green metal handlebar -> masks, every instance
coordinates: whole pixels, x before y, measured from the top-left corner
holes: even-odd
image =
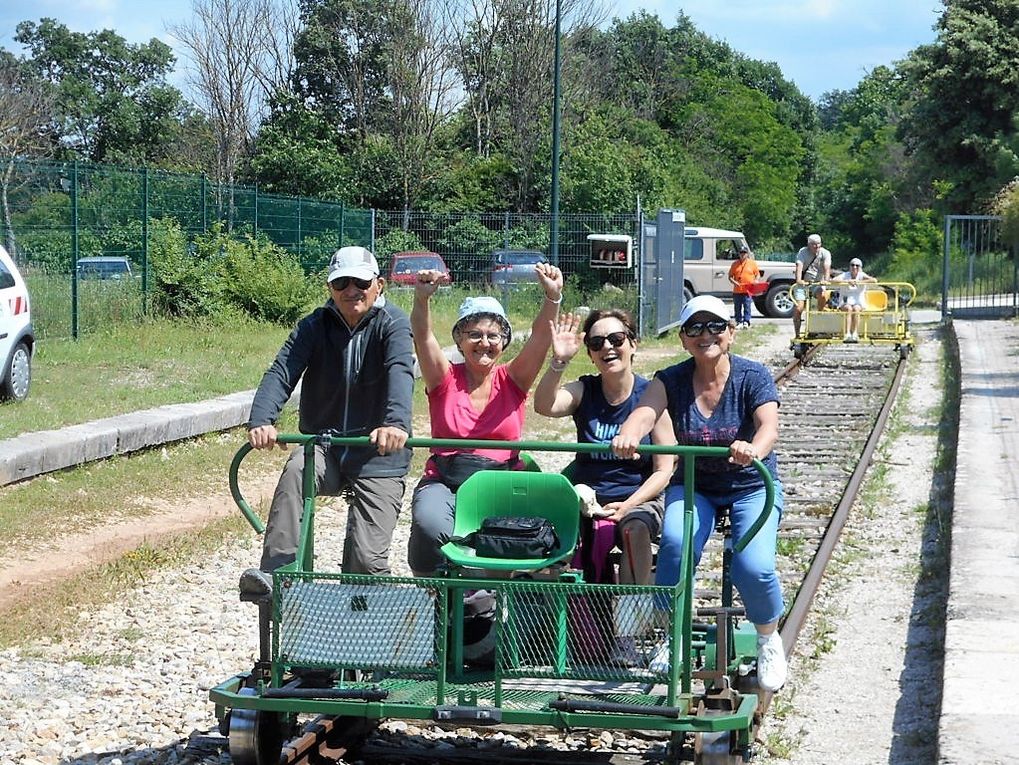
[[[411,448],[508,449],[516,451],[539,451],[585,453],[597,453],[610,452],[610,444],[544,442],[540,441],[502,441],[478,439],[444,439],[411,437],[407,439],[406,446]],[[235,502],[256,533],[261,534],[266,529],[239,490],[238,473],[240,464],[253,448],[248,444],[243,444],[230,464],[229,475],[230,490]],[[774,506],[774,482],[765,465],[756,458],[752,463],[764,480],[766,495],[764,508],[752,526],[734,545],[734,550],[739,553],[746,547],[767,520]],[[367,436],[357,437],[324,436],[301,434],[279,434],[276,439],[278,443],[303,445],[313,442],[325,445],[367,448],[374,448]],[[636,448],[639,454],[659,454],[700,457],[727,457],[730,449],[722,447],[647,445],[643,444]]]

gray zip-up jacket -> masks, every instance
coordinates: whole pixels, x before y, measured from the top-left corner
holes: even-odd
[[[248,423],[249,428],[275,423],[284,405],[303,375],[299,412],[299,430],[307,435],[330,431],[337,436],[365,436],[379,426],[396,426],[411,434],[413,379],[412,338],[408,316],[400,309],[386,302],[381,297],[353,330],[347,325],[331,300],[301,320],[284,343],[272,364],[264,375],[254,397]],[[345,474],[367,477],[404,476],[411,460],[409,448],[381,457],[374,449],[343,447],[340,457]]]

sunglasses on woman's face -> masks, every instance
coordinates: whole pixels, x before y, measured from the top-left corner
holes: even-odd
[[[336,279],[330,282],[330,286],[337,291],[342,291],[346,289],[352,282],[357,289],[364,291],[370,288],[374,280],[367,280],[354,277],[344,276]]]
[[[596,335],[585,338],[585,344],[590,351],[598,351],[602,349],[606,340],[610,343],[611,347],[616,348],[621,347],[629,337],[629,333],[621,331],[611,333],[607,335]]]
[[[705,322],[692,322],[683,326],[682,333],[689,337],[697,337],[701,335],[705,329],[713,335],[720,335],[729,327],[728,322],[720,320],[714,320]]]

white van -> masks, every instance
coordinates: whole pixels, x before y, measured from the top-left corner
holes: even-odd
[[[35,341],[31,319],[29,295],[25,283],[16,266],[2,245],[0,245],[0,364],[0,399],[22,401],[27,397],[31,379],[31,364]]]

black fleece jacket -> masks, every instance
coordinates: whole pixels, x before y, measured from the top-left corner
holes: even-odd
[[[330,431],[337,436],[362,436],[381,426],[396,426],[411,434],[413,375],[412,341],[409,320],[404,311],[380,299],[353,329],[348,326],[331,300],[301,320],[284,343],[272,364],[264,375],[254,397],[247,426],[251,428],[274,423],[303,374],[299,413],[299,430],[307,435]],[[406,475],[410,461],[410,449],[383,456],[369,448],[344,448],[339,455],[345,472],[352,476],[375,477]]]

